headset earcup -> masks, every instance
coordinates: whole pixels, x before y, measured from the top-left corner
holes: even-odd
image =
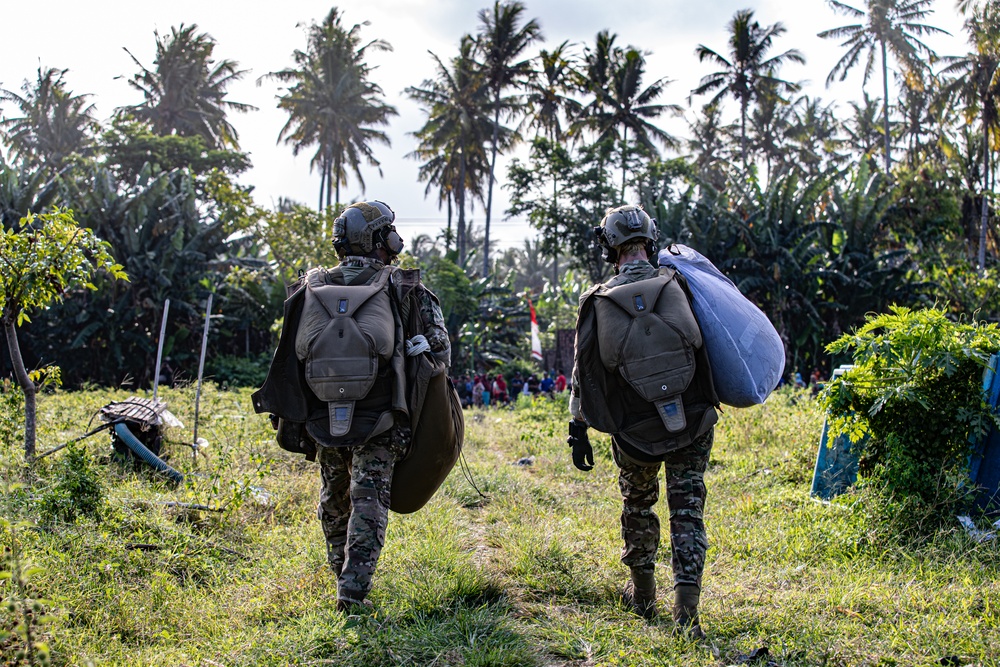
[[[403,240],[394,229],[389,231],[385,238],[385,243],[387,248],[392,255],[398,255],[405,247]]]

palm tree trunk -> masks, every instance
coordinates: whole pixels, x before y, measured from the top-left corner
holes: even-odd
[[[15,323],[12,318],[5,318],[4,327],[7,339],[8,349],[16,379],[23,392],[25,399],[24,413],[25,419],[25,436],[24,445],[26,461],[30,464],[35,457],[36,447],[36,388],[24,365],[18,342]]]
[[[741,148],[743,168],[745,172],[748,167],[748,155],[746,131],[746,121],[748,100],[741,98]]]
[[[327,178],[326,201],[326,207],[329,208],[332,204],[332,198],[334,182],[334,167],[332,158],[328,158]]]
[[[466,166],[464,152],[464,148],[461,149],[459,180],[457,191],[458,219],[457,239],[459,262],[460,266],[465,270],[466,254],[465,192]]]
[[[627,156],[627,125],[623,129],[622,152],[622,182],[620,198],[622,204],[625,204],[625,190],[626,178]]]
[[[554,223],[558,218],[559,214],[558,197],[558,178],[554,172],[553,179],[553,209]],[[559,264],[558,260],[559,256],[557,245],[553,255],[553,287],[558,289],[559,283]]]
[[[989,139],[988,126],[984,117],[983,138],[983,166],[984,170],[983,179],[983,187],[981,207],[981,221],[978,251],[978,275],[982,278],[985,268],[985,249],[988,225],[988,202],[987,195],[989,183]]]
[[[500,108],[499,107],[499,91],[496,92],[494,103],[494,121],[491,146],[491,161],[488,188],[488,193],[485,217],[484,253],[483,262],[483,277],[489,275],[489,259],[490,237],[491,211],[495,168],[497,155],[498,151],[497,148]]]
[[[335,190],[336,196],[334,204],[339,206],[340,202],[340,181],[339,176],[341,169],[341,159],[338,155],[336,162],[334,172],[336,184]]]
[[[321,164],[321,173],[319,195],[317,211],[322,213],[323,209],[323,203],[325,190],[326,178],[326,171],[325,160],[323,160]]]
[[[887,57],[885,40],[884,39],[881,44],[883,83],[883,102],[884,138],[885,162],[886,176],[890,174],[891,167],[890,146],[890,131],[888,105],[889,104],[888,91]]]
[[[452,220],[453,216],[452,209],[452,194],[450,191],[447,195],[447,225],[445,239],[445,254],[447,255],[450,251],[452,239]]]

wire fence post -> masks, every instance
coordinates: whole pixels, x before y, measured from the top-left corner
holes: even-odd
[[[213,296],[210,292],[207,299],[206,312],[200,356],[198,371],[196,395],[194,418],[193,438],[193,442],[197,448],[198,435],[198,426],[200,399],[204,366],[206,353]],[[197,454],[197,449],[195,449],[195,457]]]
[[[170,302],[170,298],[165,299],[158,343],[156,362],[154,376],[153,394],[152,399],[155,405],[157,399],[157,395],[161,366],[163,345],[164,345],[165,330],[168,317]]]

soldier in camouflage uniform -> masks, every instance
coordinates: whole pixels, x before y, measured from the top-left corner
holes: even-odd
[[[320,429],[310,429],[309,434],[319,445],[318,459],[321,469],[321,488],[318,512],[326,541],[328,560],[338,579],[337,608],[344,611],[355,605],[371,605],[365,599],[371,589],[373,573],[385,539],[394,466],[409,450],[410,428],[405,416],[397,414],[393,426],[387,431],[360,443],[339,439]],[[341,271],[347,285],[368,269],[382,270],[404,247],[392,224],[395,215],[382,201],[356,203],[347,208],[335,222],[334,241],[341,263],[332,272]],[[450,366],[450,341],[437,298],[420,283],[399,304],[402,323],[410,322],[410,308],[418,307],[420,331],[404,331],[407,352],[415,355],[427,350]],[[391,279],[387,289],[395,287]]]
[[[619,486],[623,500],[621,527],[624,544],[621,561],[630,568],[630,579],[623,593],[623,601],[637,614],[650,618],[656,614],[656,589],[654,569],[660,538],[660,522],[653,508],[659,497],[658,471],[664,467],[670,521],[671,559],[674,581],[673,617],[679,628],[698,638],[703,637],[697,610],[708,542],[703,518],[706,490],[704,478],[713,442],[715,417],[713,412],[699,422],[701,432],[692,432],[689,444],[675,448],[665,443],[662,448],[637,447],[627,431],[612,434],[612,455],[619,468]],[[657,227],[639,206],[625,206],[609,211],[596,232],[605,252],[605,259],[614,265],[617,274],[604,285],[609,288],[655,278],[659,270],[649,262],[656,252]],[[580,327],[596,327],[596,318],[583,319],[586,294],[581,299],[581,315],[577,337],[577,363],[574,369],[570,409],[572,416],[569,439],[576,468],[589,471],[593,466],[593,452],[588,439],[586,417],[581,406],[581,394],[589,384],[581,376]],[[706,374],[711,388],[708,363],[696,371],[702,383]],[[717,404],[713,388],[708,393]],[[689,308],[686,299],[680,307]],[[663,428],[664,442],[668,432]]]

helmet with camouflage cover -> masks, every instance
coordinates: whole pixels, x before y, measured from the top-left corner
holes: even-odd
[[[402,251],[404,245],[393,224],[395,217],[394,213],[386,203],[376,200],[351,204],[334,221],[333,244],[339,255],[369,255],[379,248],[384,249],[391,259]]]
[[[626,205],[608,210],[599,227],[594,228],[596,238],[603,251],[603,257],[608,263],[617,264],[619,255],[619,249],[625,244],[645,239],[645,249],[649,257],[653,257],[657,251],[656,241],[658,237],[658,229],[656,220],[651,218],[639,205]]]

